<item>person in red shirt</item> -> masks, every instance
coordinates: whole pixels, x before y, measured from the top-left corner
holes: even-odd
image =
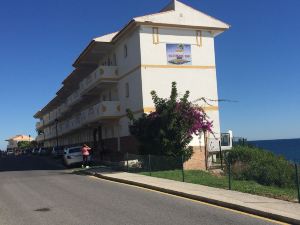
[[[82,168],[89,168],[89,167],[88,156],[89,158],[91,148],[85,144],[84,144],[81,150],[83,158]]]

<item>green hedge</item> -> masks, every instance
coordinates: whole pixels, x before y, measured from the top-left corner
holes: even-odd
[[[274,185],[280,187],[295,187],[295,175],[294,166],[290,163],[282,156],[277,156],[273,153],[266,150],[261,149],[251,146],[235,146],[226,156],[226,161],[231,163],[232,167],[232,175],[234,179],[245,180],[253,180],[263,185]]]

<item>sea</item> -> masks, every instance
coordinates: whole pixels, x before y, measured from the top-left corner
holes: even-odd
[[[300,138],[296,138],[298,139],[287,139],[267,140],[249,141],[247,142],[257,147],[265,149],[270,151],[276,154],[277,155],[281,155],[285,157],[288,160],[295,162],[300,163]]]

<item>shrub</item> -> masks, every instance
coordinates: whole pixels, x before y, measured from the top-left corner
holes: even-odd
[[[232,167],[232,174],[235,179],[246,180],[253,180],[263,185],[273,185],[281,187],[291,187],[295,185],[295,175],[293,165],[288,162],[285,158],[281,156],[277,156],[273,153],[266,150],[261,149],[251,146],[236,146],[227,154],[226,158],[227,162],[231,163]]]
[[[155,106],[155,111],[148,114],[143,114],[140,118],[135,119],[131,110],[127,108],[127,115],[132,124],[129,127],[130,133],[139,141],[141,154],[145,154],[160,155],[176,157],[184,156],[186,160],[192,156],[193,151],[189,144],[192,140],[194,135],[205,134],[212,131],[212,121],[209,121],[204,109],[199,106],[194,104],[188,100],[189,96],[189,91],[186,91],[182,98],[180,98],[176,86],[176,82],[172,82],[171,94],[169,98],[160,98],[155,91],[151,92],[153,102]]]

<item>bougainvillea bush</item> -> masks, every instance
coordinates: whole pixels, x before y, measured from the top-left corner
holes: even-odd
[[[145,154],[164,155],[177,157],[184,156],[186,160],[190,158],[192,154],[192,149],[189,145],[193,138],[193,135],[198,135],[202,133],[212,132],[212,121],[210,121],[202,108],[194,104],[188,100],[190,92],[186,91],[183,97],[179,98],[177,89],[176,82],[172,82],[172,88],[170,98],[162,98],[158,97],[156,92],[152,90],[151,94],[155,107],[155,111],[148,114],[144,114],[139,118],[135,120],[133,113],[129,110],[127,110],[127,114],[132,123],[129,127],[131,134],[136,137],[140,144],[140,153]]]

